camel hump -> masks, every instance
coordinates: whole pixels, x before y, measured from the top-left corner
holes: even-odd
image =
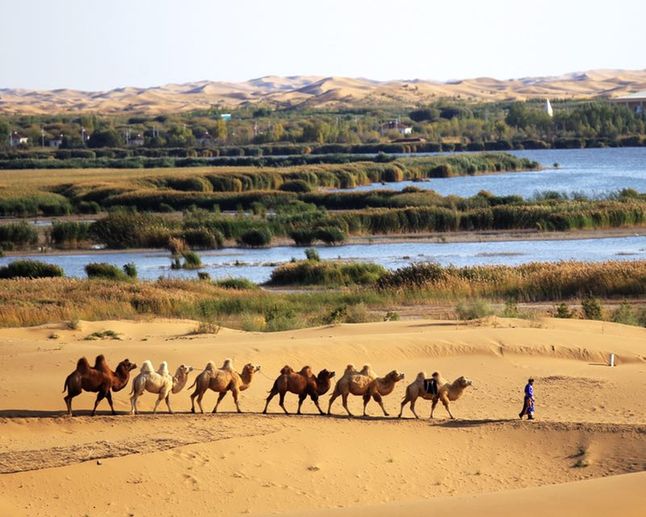
[[[90,365],[86,357],[81,357],[77,362],[76,370],[80,373],[84,374],[88,372],[90,368]]]
[[[159,374],[163,376],[168,375],[169,375],[169,371],[168,364],[166,361],[162,361],[157,372]]]
[[[231,359],[230,358],[226,358],[221,369],[224,370],[233,371],[233,363]]]
[[[144,374],[148,374],[153,373],[154,369],[151,361],[149,360],[145,360],[142,364],[141,369],[140,367],[140,372]]]
[[[363,369],[359,372],[361,375],[365,375],[372,378],[376,378],[377,377],[376,373],[372,370],[372,368],[370,364],[366,364],[361,368]]]
[[[101,354],[96,357],[95,362],[94,368],[96,369],[105,371],[110,369],[109,368],[107,362],[104,355],[102,354]]]
[[[313,375],[312,372],[311,367],[309,366],[304,366],[299,373],[304,376],[309,377]]]
[[[206,366],[205,369],[205,371],[210,371],[212,372],[216,370],[216,366],[214,362],[213,361],[209,361]]]
[[[421,371],[423,372],[419,372],[416,377],[416,381],[422,381],[426,379],[426,375],[425,372]]]
[[[285,365],[280,371],[280,374],[283,375],[288,375],[294,372],[294,371],[289,365]]]

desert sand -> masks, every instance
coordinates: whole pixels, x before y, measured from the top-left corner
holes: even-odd
[[[431,515],[459,511],[482,515],[639,515],[646,504],[646,329],[601,322],[545,319],[531,321],[493,318],[477,324],[422,320],[332,326],[265,334],[223,329],[216,335],[192,335],[196,322],[170,320],[82,322],[76,331],[60,325],[0,330],[0,515],[167,515]],[[140,365],[145,359],[168,361],[172,372],[181,362],[195,366],[189,384],[210,359],[219,364],[229,356],[239,370],[248,361],[263,367],[241,398],[242,415],[235,414],[230,394],[223,400],[219,414],[191,415],[188,389],[171,397],[176,414],[150,414],[156,396],[146,393],[138,404],[145,414],[129,416],[129,388],[113,395],[118,416],[110,416],[105,400],[97,417],[87,417],[95,396],[86,392],[73,401],[78,417],[64,417],[63,382],[82,354],[92,358],[103,352],[113,368],[125,356]],[[269,388],[282,365],[334,369],[339,378],[348,362],[360,366],[368,361],[380,375],[396,368],[407,376],[383,402],[391,415],[397,415],[404,390],[419,371],[439,371],[449,380],[465,374],[474,383],[452,407],[453,422],[439,406],[434,420],[415,420],[408,409],[401,420],[381,417],[377,404],[370,402],[367,418],[347,418],[338,400],[330,417],[319,417],[311,401],[304,402],[305,416],[283,415],[275,398],[267,415],[260,414]],[[529,376],[536,378],[537,421],[518,420],[524,383]],[[84,340],[91,332],[109,329],[119,333],[121,340]],[[427,418],[431,403],[419,400],[416,410]],[[204,400],[206,409],[212,409],[217,395],[209,391]],[[360,415],[362,400],[353,396],[349,407]],[[605,366],[609,352],[616,353],[617,367]],[[297,397],[288,395],[286,405],[295,412]]]
[[[498,79],[483,77],[444,82],[421,79],[378,81],[362,78],[307,76],[278,77],[268,76],[237,83],[212,81],[204,81],[148,87],[124,87],[102,92],[92,92],[67,89],[50,90],[0,89],[0,113],[43,114],[54,112],[92,112],[109,113],[132,112],[150,114],[208,109],[215,104],[231,108],[248,103],[260,103],[277,106],[299,106],[311,108],[336,108],[356,105],[369,106],[397,105],[416,106],[435,101],[440,98],[456,97],[464,100],[495,101],[513,99],[522,100],[540,98],[585,98],[601,96],[615,97],[646,89],[646,70],[591,70],[548,77],[530,77],[511,79]]]

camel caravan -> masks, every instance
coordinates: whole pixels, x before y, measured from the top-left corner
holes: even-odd
[[[126,358],[119,363],[114,371],[110,369],[104,355],[98,355],[93,367],[85,357],[78,360],[76,368],[65,380],[64,389],[68,415],[72,416],[72,399],[84,391],[98,393],[91,413],[93,417],[101,400],[107,399],[113,415],[116,415],[111,394],[125,388],[130,380],[130,372],[138,367]],[[350,395],[363,397],[363,417],[367,416],[366,410],[370,400],[374,400],[380,407],[385,417],[389,416],[383,404],[383,397],[390,395],[397,384],[405,378],[404,374],[394,370],[380,378],[367,363],[359,371],[350,363],[336,382],[328,403],[327,415],[331,415],[332,406],[336,399],[341,397],[343,407],[350,417],[354,416],[349,409],[347,403]],[[219,405],[229,391],[232,396],[238,413],[242,412],[239,402],[239,393],[248,389],[256,373],[260,372],[260,366],[247,363],[239,373],[235,370],[231,359],[226,359],[220,369],[211,360],[190,386],[191,412],[195,413],[195,402],[203,414],[202,399],[209,389],[219,394],[212,413],[216,413]],[[286,365],[280,371],[266,399],[263,414],[267,414],[269,404],[275,396],[279,395],[279,405],[285,414],[289,414],[284,404],[286,393],[298,395],[297,415],[301,415],[302,404],[309,397],[321,415],[327,414],[319,406],[319,398],[330,391],[335,372],[325,369],[315,375],[311,367],[305,366],[298,372]],[[182,363],[172,376],[167,362],[163,361],[156,371],[149,359],[142,363],[139,373],[134,377],[130,394],[131,414],[138,415],[138,401],[147,392],[157,395],[152,414],[157,412],[158,406],[164,401],[169,413],[173,413],[170,403],[170,397],[181,392],[188,383],[190,373],[195,369]],[[416,401],[420,398],[431,401],[431,419],[437,405],[440,401],[450,418],[454,418],[449,404],[458,400],[473,382],[462,375],[452,382],[445,381],[437,371],[428,379],[424,372],[419,372],[413,382],[407,386],[398,417],[400,419],[407,404],[415,418],[420,418],[415,409]]]

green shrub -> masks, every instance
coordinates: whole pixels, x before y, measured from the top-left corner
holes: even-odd
[[[555,307],[554,313],[554,317],[556,318],[569,319],[575,316],[566,303],[561,303]]]
[[[602,308],[600,303],[598,299],[594,297],[590,296],[586,296],[581,302],[582,306],[583,315],[585,319],[596,320],[602,320]]]
[[[623,302],[612,314],[611,320],[614,322],[629,325],[633,325],[637,326],[640,324],[639,319],[637,313],[633,309],[629,303]]]
[[[307,260],[311,261],[320,262],[321,259],[318,251],[314,248],[309,248],[305,250],[305,255]]]
[[[298,229],[290,232],[289,235],[294,241],[295,245],[300,246],[310,246],[316,238],[316,231],[309,229]]]
[[[120,281],[128,280],[130,277],[121,269],[117,266],[107,263],[90,263],[85,266],[85,271],[89,279],[90,278],[96,278]]]
[[[183,268],[186,269],[197,269],[202,267],[202,263],[201,259],[198,254],[192,251],[187,251],[182,254],[184,259]]]
[[[193,248],[208,249],[219,249],[223,247],[224,243],[224,238],[221,232],[201,227],[202,228],[194,228],[183,230],[181,235],[186,243]]]
[[[35,228],[31,225],[25,222],[21,222],[17,223],[11,223],[0,225],[0,247],[7,250],[13,249],[17,247],[23,247],[36,244],[38,240],[38,234]]]
[[[301,193],[305,193],[313,191],[311,187],[307,182],[303,180],[293,180],[291,181],[287,181],[280,186],[280,190],[290,192]]]
[[[90,224],[82,222],[60,222],[54,221],[50,230],[50,237],[53,245],[59,247],[75,247],[80,243],[89,239],[90,235]]]
[[[318,261],[306,260],[284,264],[275,268],[272,272],[269,283],[275,285],[308,285],[337,286],[372,285],[386,273],[386,269],[380,265],[368,263],[349,263],[329,261]]]
[[[55,265],[33,260],[17,260],[0,267],[0,278],[4,279],[23,278],[43,278],[60,277],[64,276],[62,268]]]
[[[459,302],[455,309],[457,315],[460,320],[470,320],[479,319],[493,314],[493,310],[489,304],[486,301],[478,299],[474,299],[472,300]]]
[[[346,238],[345,234],[339,229],[335,227],[323,227],[316,230],[315,234],[317,239],[329,245],[334,245],[342,243]]]
[[[221,279],[214,282],[215,286],[221,287],[225,289],[232,289],[243,290],[258,289],[258,287],[255,283],[248,279],[244,278],[228,278],[226,279]]]
[[[265,228],[255,228],[245,232],[237,239],[237,243],[242,246],[255,247],[262,247],[269,246],[271,242],[272,236],[271,232]]]
[[[135,263],[128,263],[123,266],[123,270],[125,274],[129,277],[133,279],[136,279],[138,275],[137,269]]]

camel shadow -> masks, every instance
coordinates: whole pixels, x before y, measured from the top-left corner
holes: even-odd
[[[429,424],[434,425],[438,425],[443,427],[452,428],[468,428],[482,426],[499,423],[507,423],[516,422],[520,420],[518,419],[508,418],[510,419],[492,419],[470,420],[459,419],[451,420],[446,420],[436,423],[432,420],[429,421]]]
[[[36,410],[14,409],[7,409],[3,410],[0,410],[0,418],[45,418],[68,417],[66,409],[56,410]],[[74,412],[74,416],[91,416],[91,410],[75,409]],[[113,416],[110,410],[97,410],[96,416]],[[116,411],[116,416],[128,415],[130,412],[120,411]]]

